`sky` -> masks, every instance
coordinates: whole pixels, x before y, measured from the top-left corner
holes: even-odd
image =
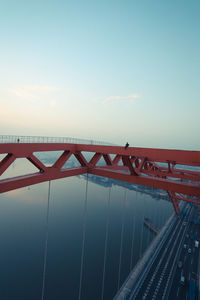
[[[200,150],[200,9],[200,0],[122,0],[81,1],[61,0],[36,0],[32,1],[22,0],[0,0],[0,134],[21,135],[60,136],[101,140],[120,145],[124,145],[128,141],[130,146],[196,150]]]

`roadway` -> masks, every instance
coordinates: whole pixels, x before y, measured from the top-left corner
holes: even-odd
[[[173,281],[172,281],[168,299],[177,299],[184,300],[189,299],[188,293],[189,289],[189,281],[192,277],[197,281],[199,254],[199,248],[195,248],[195,239],[199,240],[200,236],[200,224],[194,224],[193,220],[197,219],[199,213],[197,210],[193,210],[191,217],[189,220],[188,224],[186,224],[187,230],[186,234],[184,238],[183,243],[181,246],[181,251],[179,255],[178,261],[181,261],[184,265],[180,268],[177,266],[174,271]],[[185,279],[184,285],[180,284],[180,279],[183,275]],[[196,288],[196,299],[198,299],[197,296],[197,285]],[[188,252],[188,249],[191,249],[191,253]]]
[[[172,286],[172,282],[174,275],[176,269],[177,271],[177,262],[179,258],[179,254],[182,253],[182,247],[185,241],[185,238],[188,230],[193,229],[192,225],[189,221],[193,216],[193,209],[187,204],[186,212],[185,216],[177,217],[174,223],[171,228],[170,232],[167,236],[159,250],[159,251],[155,258],[152,262],[147,271],[140,279],[130,295],[129,300],[149,300],[149,299],[153,300],[160,299],[158,300],[173,299],[177,299],[177,287],[179,284],[181,274],[176,274],[178,280],[177,282],[173,281],[174,282],[174,286]],[[175,286],[176,286],[176,295],[172,294],[169,295],[169,291]],[[190,263],[187,255],[186,254],[185,263],[187,262],[189,268]],[[179,289],[180,298],[183,292],[184,294],[184,289]],[[193,252],[197,251],[190,245]],[[188,256],[192,258],[192,255]],[[184,256],[183,259],[184,262]]]

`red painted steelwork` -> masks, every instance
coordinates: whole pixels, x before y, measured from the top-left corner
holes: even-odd
[[[22,144],[18,143],[0,144],[0,154],[7,154],[0,163],[0,176],[3,174],[16,158],[27,158],[39,171],[38,173],[1,180],[0,181],[0,193],[26,186],[50,180],[87,173],[148,186],[167,190],[171,198],[175,211],[179,212],[178,200],[181,200],[199,204],[200,192],[200,171],[187,170],[188,166],[196,167],[200,167],[200,151],[190,151],[176,150],[156,149],[140,148],[130,147],[126,149],[124,147],[112,146],[88,145],[83,144],[49,143],[24,143]],[[61,155],[51,167],[46,167],[33,153],[44,151],[63,151]],[[80,168],[66,169],[62,169],[63,166],[72,155],[73,155],[80,164]],[[82,152],[91,152],[93,155],[89,162]],[[102,157],[105,164],[97,165]],[[182,167],[176,168],[176,165],[182,165],[187,167],[182,170]],[[114,155],[113,160],[110,155]]]
[[[0,191],[1,193],[16,189],[35,184],[51,180],[79,175],[82,174],[87,173],[87,169],[82,167],[64,170],[59,170],[51,167],[47,167],[44,173],[38,173],[22,176],[15,177],[11,179],[1,180],[0,185]]]
[[[168,194],[172,201],[173,206],[176,213],[177,214],[179,214],[180,211],[179,206],[178,199],[176,197],[176,193],[171,191],[168,191]]]

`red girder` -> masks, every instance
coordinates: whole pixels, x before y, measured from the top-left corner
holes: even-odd
[[[178,200],[181,200],[199,204],[198,198],[200,198],[200,170],[196,171],[178,168],[174,168],[177,164],[187,166],[200,167],[200,151],[192,151],[174,150],[158,149],[138,148],[132,147],[125,149],[124,147],[77,144],[55,143],[11,143],[7,144],[0,144],[0,154],[7,154],[0,163],[0,177],[16,158],[27,158],[39,171],[38,173],[1,180],[0,181],[0,193],[26,186],[50,180],[87,173],[106,177],[167,190],[171,198],[176,212],[179,212]],[[33,153],[44,151],[63,151],[55,163],[50,167],[46,167]],[[61,169],[66,162],[73,154],[82,167],[69,169]],[[94,154],[89,163],[82,152],[90,152]],[[97,165],[102,157],[105,162],[103,165]],[[114,159],[109,155],[115,155]],[[159,163],[165,163],[164,167]]]
[[[62,154],[54,164],[53,167],[56,168],[61,169],[64,164],[65,164],[72,154],[72,152],[71,152],[67,150],[68,151],[64,151]]]
[[[0,163],[0,176],[4,173],[7,168],[14,162],[15,158],[13,154],[9,153],[3,158],[3,159]]]
[[[47,171],[47,169],[45,165],[36,157],[32,154],[28,156],[27,159],[37,168],[41,171]]]
[[[176,192],[168,191],[168,194],[171,199],[174,209],[177,215],[178,214],[179,214],[180,211],[179,206],[178,200],[175,193]]]
[[[55,168],[49,167],[47,167],[45,171],[46,172],[30,174],[28,175],[15,177],[11,179],[1,180],[0,183],[0,191],[1,193],[20,188],[31,185],[36,184],[47,181],[52,180],[68,177],[79,175],[86,173],[87,173],[87,169],[82,167],[74,168],[73,169],[61,170]]]

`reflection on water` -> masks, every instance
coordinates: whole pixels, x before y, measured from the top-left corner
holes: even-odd
[[[105,267],[105,282],[104,299],[112,299],[117,290],[119,274],[120,244],[122,240],[120,279],[120,286],[130,271],[131,258],[133,267],[154,237],[153,233],[143,224],[143,217],[149,218],[157,228],[161,228],[172,212],[171,202],[162,199],[162,194],[157,193],[155,199],[153,190],[117,182],[113,180],[107,180],[102,184],[103,180],[98,177],[90,177],[88,185],[88,197],[85,246],[83,270],[82,295],[81,299],[88,300],[101,299],[105,240],[106,230],[106,219],[108,211],[108,204],[109,190],[111,188],[106,268]],[[45,236],[45,226],[48,191],[48,183],[40,184],[1,194],[0,199],[0,238],[1,242],[0,271],[1,282],[0,299],[6,300],[21,299],[41,299],[42,279]],[[85,196],[86,178],[82,176],[53,181],[51,185],[48,247],[46,272],[45,299],[55,300],[60,299],[78,299],[82,238],[83,211]],[[18,163],[9,171],[13,174]],[[133,241],[133,253],[130,252]],[[123,224],[123,241],[121,238]]]

